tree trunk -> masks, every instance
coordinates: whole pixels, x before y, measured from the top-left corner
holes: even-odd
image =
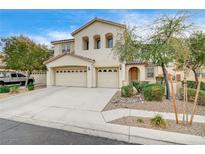
[[[167,71],[164,65],[164,64],[161,65],[162,69],[164,78],[166,87],[166,99],[169,99],[170,97],[170,92],[168,78]]]
[[[31,73],[29,72],[27,72],[26,80],[25,87],[27,87],[30,76]]]
[[[195,69],[192,69],[192,70],[194,74],[196,83],[197,83],[196,88],[198,84],[198,78],[197,73]]]

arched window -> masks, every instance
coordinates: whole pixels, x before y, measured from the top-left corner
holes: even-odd
[[[82,46],[83,50],[89,50],[89,38],[86,36],[85,35],[82,39]]]
[[[101,42],[100,35],[96,35],[93,37],[94,41],[94,49],[100,49],[101,47]]]
[[[105,35],[106,41],[106,48],[113,48],[113,34],[112,33],[108,33]]]

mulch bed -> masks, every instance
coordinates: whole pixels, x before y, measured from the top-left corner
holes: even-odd
[[[157,102],[153,101],[149,102],[148,101],[144,101],[144,103],[139,103],[136,98],[140,96],[135,95],[133,97],[127,98],[121,97],[121,95],[120,91],[116,92],[116,93],[105,107],[103,110],[104,111],[116,109],[123,108],[134,109],[151,111],[166,112],[173,112],[172,102],[169,100],[164,99],[162,102]],[[201,115],[205,115],[205,106],[199,106],[198,105],[196,114]],[[183,113],[183,108],[182,101],[177,100],[177,107],[178,113]],[[192,112],[193,104],[194,103],[187,103],[188,114]]]
[[[154,126],[151,123],[150,125],[150,120],[149,118],[139,117],[130,116],[126,117],[123,117],[119,119],[114,120],[109,123],[112,123],[122,125],[137,127],[140,127],[153,129],[165,131],[181,133],[186,134],[190,134],[192,135],[203,136],[204,138],[205,134],[205,124],[199,123],[194,123],[190,126],[186,126],[181,123],[180,124],[176,124],[175,121],[171,120],[166,120],[168,124],[167,128],[161,128]],[[143,120],[143,123],[138,121],[140,120],[139,119]]]

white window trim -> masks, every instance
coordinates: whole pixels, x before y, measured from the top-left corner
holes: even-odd
[[[148,79],[154,79],[155,77],[155,67],[153,66],[147,66],[149,67],[145,67],[145,78]],[[148,77],[148,69],[151,68],[153,69],[153,77]]]

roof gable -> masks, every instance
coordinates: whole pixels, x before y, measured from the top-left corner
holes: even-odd
[[[99,22],[111,25],[123,28],[127,27],[126,26],[126,25],[114,22],[102,19],[96,18],[94,18],[94,19],[90,21],[76,30],[71,33],[72,37],[73,36],[79,32],[92,24],[96,22]]]
[[[88,62],[94,63],[96,61],[94,60],[86,57],[80,56],[82,55],[78,55],[71,53],[65,53],[61,54],[57,56],[51,58],[44,62],[44,64],[47,64],[52,62],[56,60],[61,58],[62,57],[67,56],[65,55],[77,58]]]

